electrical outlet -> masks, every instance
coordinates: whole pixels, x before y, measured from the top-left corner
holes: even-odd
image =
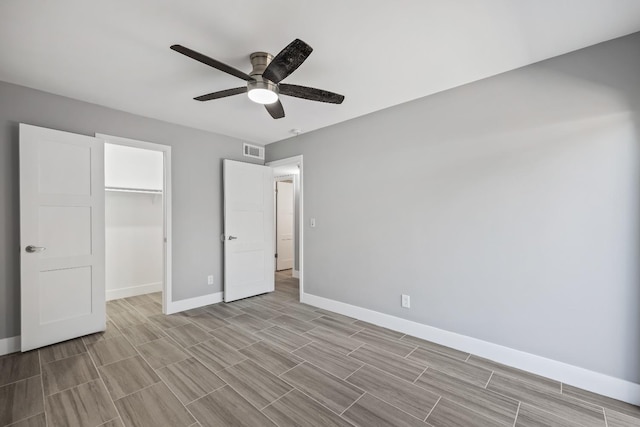
[[[207,281],[208,285],[213,285],[214,283],[214,279],[213,275],[209,275],[207,278]]]
[[[411,296],[402,294],[401,300],[401,304],[403,308],[410,308],[410,297]]]

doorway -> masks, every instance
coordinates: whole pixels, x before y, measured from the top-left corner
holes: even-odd
[[[275,177],[276,197],[275,196],[276,251],[276,271],[283,272],[287,270],[291,270],[289,274],[293,275],[295,244],[294,236],[295,216],[295,208],[294,177]]]
[[[293,285],[297,285],[299,301],[302,301],[304,288],[303,259],[303,228],[302,224],[303,212],[303,156],[296,156],[290,158],[269,162],[265,165],[272,167],[274,174],[274,190],[278,189],[278,185],[283,185],[282,190],[291,192],[292,197],[291,214],[291,235],[286,231],[282,232],[283,226],[287,227],[286,220],[280,223],[281,230],[278,232],[278,193],[274,192],[276,200],[276,213],[274,223],[274,229],[276,233],[275,251],[277,255],[275,272],[276,289],[279,283],[289,291]],[[287,269],[289,256],[287,245],[287,238],[291,243],[291,269]],[[282,198],[281,203],[287,203],[286,198]],[[277,262],[282,257],[283,262]],[[286,188],[287,182],[291,186]]]
[[[105,195],[106,301],[124,298],[136,299],[140,302],[162,302],[162,313],[171,313],[171,250],[170,239],[171,223],[170,216],[171,210],[170,159],[171,147],[163,145],[100,134],[95,135],[105,142]]]

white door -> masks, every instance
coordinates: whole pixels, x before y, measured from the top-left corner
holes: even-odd
[[[293,184],[289,182],[276,181],[276,235],[277,247],[276,270],[279,271],[293,268],[293,234],[294,212],[294,199]]]
[[[21,277],[21,350],[25,351],[99,331],[105,330],[104,243],[104,145],[97,138],[20,124],[20,207]]]
[[[224,301],[228,302],[272,291],[274,290],[274,248],[273,217],[274,213],[273,198],[273,170],[269,167],[228,160],[223,160],[224,196]]]

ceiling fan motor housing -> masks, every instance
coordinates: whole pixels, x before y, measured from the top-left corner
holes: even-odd
[[[254,78],[254,80],[248,82],[247,87],[248,91],[256,89],[263,89],[271,91],[279,95],[278,86],[270,81],[262,78],[262,76],[256,75],[252,75]]]
[[[254,79],[247,82],[247,89],[249,98],[257,102],[265,104],[267,100],[274,102],[278,99],[279,92],[278,85],[269,80],[263,78],[262,74],[273,58],[271,54],[264,52],[255,52],[250,55],[250,60],[253,68],[250,74],[250,76]],[[275,96],[268,97],[264,100],[254,99],[257,93],[265,94],[264,90],[274,93]],[[259,90],[256,92],[252,91]]]
[[[250,74],[252,77],[256,75],[260,75],[261,76],[266,68],[270,63],[273,59],[273,55],[266,52],[255,52],[250,55],[250,60],[253,68]]]

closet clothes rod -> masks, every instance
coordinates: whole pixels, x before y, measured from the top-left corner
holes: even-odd
[[[163,192],[162,190],[144,189],[137,188],[115,187],[105,187],[105,191],[122,192],[138,193],[151,194],[162,194]]]

